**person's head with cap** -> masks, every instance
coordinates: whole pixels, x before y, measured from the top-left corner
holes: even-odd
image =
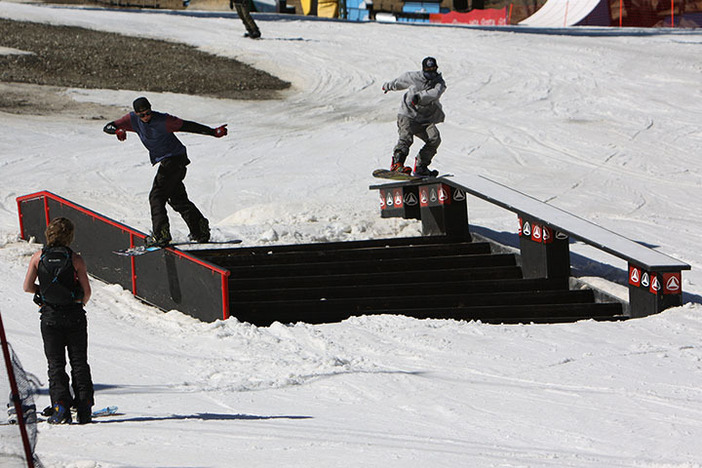
[[[151,116],[151,105],[146,97],[139,97],[133,101],[133,106],[135,114],[141,119],[146,121],[150,120]]]
[[[422,60],[422,70],[426,79],[431,80],[438,76],[438,65],[434,57],[427,57]]]

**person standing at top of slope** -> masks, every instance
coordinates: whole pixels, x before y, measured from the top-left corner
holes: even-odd
[[[261,36],[260,30],[252,17],[250,13],[250,0],[230,0],[230,9],[236,9],[237,14],[244,25],[247,31],[243,36],[253,39],[259,39]]]
[[[244,36],[249,38],[256,39],[261,37],[260,31],[250,13],[250,0],[230,0],[230,9],[235,9],[236,7],[237,14],[242,21],[247,31]],[[190,4],[190,0],[183,0],[183,7],[188,7]]]
[[[439,172],[428,168],[441,142],[440,134],[436,125],[444,120],[445,116],[439,99],[447,88],[442,76],[438,71],[438,67],[435,57],[425,57],[422,62],[422,70],[406,72],[394,80],[383,84],[382,89],[385,93],[398,90],[407,90],[403,97],[398,114],[397,123],[399,138],[393,152],[391,170],[411,174],[413,169],[404,165],[415,136],[419,137],[425,144],[418,153],[415,163],[414,175],[421,176],[437,176]]]
[[[150,102],[144,97],[139,97],[133,103],[134,111],[116,120],[106,124],[103,131],[116,136],[121,141],[126,140],[126,132],[131,131],[137,134],[148,151],[152,165],[160,164],[149,195],[152,223],[152,235],[147,238],[147,246],[167,246],[172,240],[165,204],[168,204],[181,215],[190,230],[189,239],[196,242],[207,242],[210,238],[209,222],[189,199],[183,181],[186,175],[186,167],[190,162],[187,156],[185,147],[173,133],[179,131],[213,136],[219,138],[228,134],[226,124],[213,128],[164,113],[152,111]]]

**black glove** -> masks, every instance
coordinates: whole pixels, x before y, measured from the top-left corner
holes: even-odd
[[[36,291],[33,297],[33,302],[38,305],[41,306],[43,306],[43,301],[40,292]]]
[[[104,126],[103,131],[108,134],[115,135],[117,128],[113,120],[112,122],[110,122]]]
[[[420,95],[418,94],[416,94],[412,96],[411,101],[411,105],[416,108],[419,104],[420,100]]]

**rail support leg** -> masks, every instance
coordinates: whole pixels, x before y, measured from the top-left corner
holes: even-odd
[[[419,200],[422,225],[422,235],[427,236],[436,236],[443,235],[466,239],[470,240],[466,198],[463,191],[443,183],[432,183],[419,186]]]
[[[662,272],[650,272],[637,265],[629,263],[629,289],[630,317],[635,318],[656,314],[668,308],[682,305],[682,276],[681,271]]]
[[[567,235],[555,231],[550,227],[523,216],[519,218],[520,228],[519,232],[522,267],[522,271],[525,278],[559,278],[567,281],[570,276],[570,262],[569,239]]]

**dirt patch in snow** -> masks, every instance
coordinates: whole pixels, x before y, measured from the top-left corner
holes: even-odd
[[[188,45],[150,39],[132,37],[80,28],[0,19],[0,111],[21,114],[36,114],[73,113],[83,118],[100,119],[112,112],[114,108],[91,103],[77,102],[64,92],[66,88],[121,89],[154,92],[168,92],[231,99],[276,99],[290,84],[272,75],[235,60],[206,53]]]

